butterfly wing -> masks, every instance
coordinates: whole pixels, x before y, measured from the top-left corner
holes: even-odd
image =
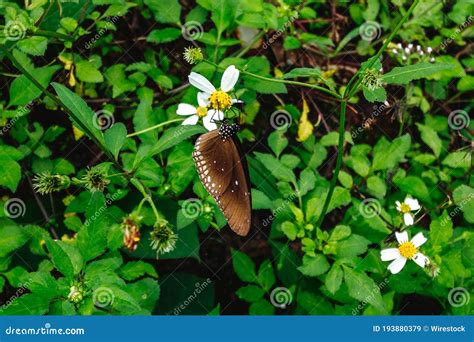
[[[214,130],[199,137],[196,142],[193,156],[199,176],[206,190],[213,196],[227,220],[229,225],[233,231],[242,236],[247,235],[250,228],[251,220],[251,197],[249,183],[248,171],[246,161],[240,151],[240,147],[236,138],[221,139],[218,130]]]

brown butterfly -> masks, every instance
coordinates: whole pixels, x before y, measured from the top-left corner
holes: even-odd
[[[195,143],[195,150],[193,153],[193,158],[200,178],[204,186],[208,192],[215,200],[226,218],[231,229],[239,235],[244,236],[248,234],[251,223],[251,196],[249,176],[247,163],[243,154],[236,134],[240,128],[237,124],[228,124],[224,121],[219,128],[200,136]]]

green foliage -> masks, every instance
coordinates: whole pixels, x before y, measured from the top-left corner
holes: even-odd
[[[0,233],[0,313],[8,315],[95,315],[208,314],[233,313],[233,307],[244,308],[251,315],[295,314],[380,315],[401,313],[410,297],[437,304],[443,314],[472,315],[472,304],[450,306],[449,293],[455,287],[472,288],[473,257],[474,185],[472,174],[472,100],[474,62],[466,47],[473,28],[466,24],[474,6],[467,1],[439,2],[369,0],[356,2],[215,0],[129,2],[97,0],[91,1],[29,2],[26,7],[8,2],[3,7],[0,46],[2,93],[0,108]],[[249,166],[253,221],[248,237],[241,239],[233,236],[217,203],[201,184],[192,156],[195,137],[207,132],[200,117],[197,125],[180,125],[185,117],[176,114],[181,103],[197,106],[197,90],[187,84],[190,72],[200,73],[219,89],[224,70],[233,64],[241,73],[230,96],[243,101],[226,112],[226,118],[243,124],[239,136]],[[391,274],[381,256],[382,249],[399,247],[393,233],[406,230],[411,238],[420,232],[429,240],[418,248],[430,261],[423,269],[410,260],[399,273]],[[410,211],[415,224],[407,226],[396,204],[409,196],[418,199],[421,208]],[[373,22],[380,26],[376,37],[366,37],[362,26]],[[392,31],[402,19],[399,31]],[[337,24],[343,14],[344,25]]]

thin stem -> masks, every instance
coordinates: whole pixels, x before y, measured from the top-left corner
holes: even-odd
[[[337,149],[338,152],[335,171],[331,180],[330,188],[322,209],[320,217],[318,219],[317,226],[320,227],[325,216],[331,200],[337,181],[340,169],[342,164],[343,150],[344,139],[345,125],[345,118],[347,103],[345,99],[341,104],[340,115],[338,148]]]
[[[341,101],[339,132],[338,153],[336,163],[336,168],[332,177],[328,194],[325,200],[321,214],[318,219],[317,226],[320,227],[324,219],[334,192],[340,170],[342,165],[343,149],[345,126],[345,118],[347,103],[359,88],[362,78],[358,77],[365,68],[360,68],[357,73],[353,76],[345,90],[342,103]],[[370,68],[380,56],[399,31],[401,27],[406,21],[420,0],[415,0],[403,17],[398,23],[397,25],[383,45],[378,51],[375,56],[372,57],[370,62],[366,68]]]
[[[328,94],[338,99],[342,99],[340,95],[328,89],[315,85],[302,82],[285,80],[276,78],[271,78],[259,75],[243,70],[239,69],[240,73],[254,78],[263,80],[276,83],[281,83],[290,85],[301,86],[305,87],[319,90]],[[222,70],[224,68],[212,62],[207,60],[202,61],[209,64],[217,68]]]
[[[30,33],[33,36],[38,36],[51,37],[69,41],[74,41],[74,37],[56,32],[54,32],[40,29]]]
[[[176,122],[184,121],[184,119],[173,119],[165,122],[163,122],[154,126],[150,127],[147,128],[127,135],[127,137],[131,137],[146,133],[147,132],[148,132],[166,125]]]

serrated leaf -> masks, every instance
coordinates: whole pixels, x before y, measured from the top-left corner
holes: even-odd
[[[444,63],[437,63],[421,62],[416,64],[400,67],[396,67],[389,72],[383,75],[382,80],[388,84],[406,84],[414,80],[427,77],[438,72],[451,68],[450,64]]]

